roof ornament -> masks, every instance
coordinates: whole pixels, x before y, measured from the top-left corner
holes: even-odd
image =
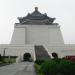
[[[38,7],[35,7],[35,11],[38,11]]]
[[[44,13],[45,16],[47,16],[47,13]]]
[[[26,14],[29,16],[30,14],[31,13]]]

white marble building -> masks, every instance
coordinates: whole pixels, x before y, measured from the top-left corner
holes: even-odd
[[[26,52],[30,53],[34,61],[35,60],[36,60],[35,50],[34,46],[36,45],[36,46],[40,45],[39,46],[41,45],[44,46],[44,47],[47,51],[50,56],[52,52],[54,52],[58,53],[59,57],[70,56],[75,56],[75,44],[71,45],[73,44],[64,44],[64,42],[60,28],[60,25],[56,23],[54,23],[55,18],[48,17],[47,14],[43,14],[39,12],[37,7],[35,7],[35,11],[31,13],[27,13],[29,14],[25,17],[20,17],[18,18],[19,22],[20,23],[15,23],[14,27],[14,31],[12,36],[11,43],[9,44],[1,44],[0,47],[0,53],[2,56],[5,49],[5,55],[7,56],[11,55],[9,56],[23,56]]]

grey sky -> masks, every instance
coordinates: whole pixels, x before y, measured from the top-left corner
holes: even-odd
[[[9,43],[10,43],[10,42],[14,28],[14,23],[17,22],[18,22],[17,17],[21,17],[26,16],[26,15],[29,11],[30,13],[33,12],[35,6],[36,8],[36,6],[39,7],[39,11],[43,13],[47,13],[48,15],[48,16],[57,18],[56,19],[55,23],[56,22],[60,24],[62,33],[65,43],[70,43],[68,44],[73,43],[75,43],[75,0],[0,0],[0,44]]]

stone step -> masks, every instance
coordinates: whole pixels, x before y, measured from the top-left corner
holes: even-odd
[[[39,60],[50,59],[50,57],[48,53],[45,49],[44,46],[40,45],[41,46],[35,46],[35,52],[36,60]]]

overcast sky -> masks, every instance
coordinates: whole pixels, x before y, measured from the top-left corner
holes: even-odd
[[[14,28],[14,23],[17,23],[18,22],[17,17],[21,17],[26,16],[29,11],[30,13],[33,12],[34,8],[35,7],[37,6],[38,7],[40,12],[44,13],[48,13],[46,14],[51,17],[55,17],[56,19],[55,23],[56,22],[57,24],[58,22],[61,27],[61,29],[63,37],[65,43],[71,44],[75,44],[75,0],[0,0],[0,44],[6,44],[10,43],[12,35]]]

